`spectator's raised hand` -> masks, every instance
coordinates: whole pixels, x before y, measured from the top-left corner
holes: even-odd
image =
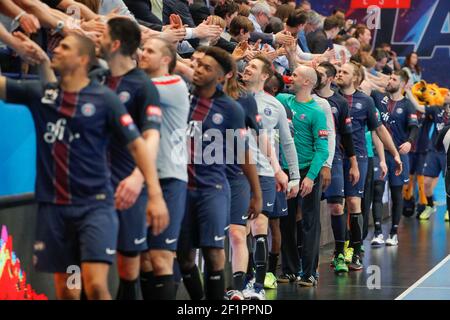
[[[209,25],[210,20],[209,16],[208,19],[204,21],[195,28],[194,29],[194,34],[196,38],[203,39],[213,39],[219,37],[223,31],[221,27],[217,25]]]
[[[169,18],[170,24],[170,25],[174,27],[175,29],[184,28],[182,20],[180,16],[176,14],[171,14]]]
[[[24,61],[33,65],[41,63],[49,59],[46,53],[40,48],[38,44],[37,44],[26,36],[26,35],[21,32],[14,32],[13,35],[17,41],[14,49],[17,53]]]
[[[289,33],[285,31],[281,31],[276,34],[275,35],[275,43],[278,44],[283,45],[290,41],[291,41],[294,39],[292,35]]]
[[[29,34],[36,33],[40,28],[41,27],[39,21],[35,16],[31,14],[25,13],[19,20],[19,22],[20,26],[25,33]]]
[[[185,28],[181,28],[175,27],[176,26],[170,24],[170,25],[165,26],[163,27],[163,31],[161,33],[161,37],[165,39],[174,44],[184,39],[186,35],[186,30]]]
[[[103,33],[106,28],[106,24],[102,21],[99,19],[91,19],[93,20],[86,21],[82,21],[81,23],[81,27],[84,31],[91,32],[96,32]]]
[[[249,50],[249,45],[247,41],[241,41],[235,48],[232,54],[232,56],[235,61],[238,61],[245,58],[248,48]]]

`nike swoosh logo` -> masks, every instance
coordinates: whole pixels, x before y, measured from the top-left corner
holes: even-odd
[[[116,252],[116,250],[113,250],[109,248],[106,249],[106,254],[110,255],[114,255]]]
[[[248,216],[243,216],[241,217],[243,221],[244,220],[248,219]]]
[[[146,239],[146,237],[139,239],[134,239],[134,244],[137,245],[144,243]]]
[[[274,205],[274,203],[267,203],[267,206],[270,207]]]
[[[167,244],[171,244],[177,241],[177,238],[173,239],[165,239],[165,243]]]
[[[284,212],[288,210],[288,208],[284,208],[283,210],[282,208],[282,212]]]
[[[228,225],[228,226],[224,228],[224,231],[228,230],[230,227],[230,225]]]
[[[359,194],[363,194],[364,191],[358,191]]]
[[[216,236],[214,238],[215,241],[220,241],[225,239],[225,236],[220,237]]]

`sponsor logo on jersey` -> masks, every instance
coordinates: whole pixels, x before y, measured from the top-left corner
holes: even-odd
[[[319,130],[318,134],[320,138],[324,138],[328,137],[328,131],[326,130]]]
[[[133,124],[133,120],[131,116],[128,114],[123,114],[120,118],[120,122],[122,126],[126,127],[132,124]]]
[[[413,119],[417,120],[417,115],[416,114],[412,114],[411,113],[410,118]]]
[[[43,136],[45,142],[51,144],[57,141],[67,141],[70,143],[75,139],[80,139],[80,133],[73,133],[70,129],[67,124],[67,120],[65,118],[61,118],[54,123],[48,122],[46,127],[47,131]],[[64,140],[66,136],[67,140]]]
[[[149,116],[156,116],[160,117],[162,116],[162,112],[160,108],[158,106],[150,105],[148,107],[147,105],[146,114]]]
[[[95,105],[91,103],[85,103],[81,108],[81,112],[84,116],[89,117],[93,116],[95,114],[96,110]]]
[[[271,109],[267,107],[267,108],[264,109],[264,114],[268,116],[270,116],[272,114],[272,110]]]

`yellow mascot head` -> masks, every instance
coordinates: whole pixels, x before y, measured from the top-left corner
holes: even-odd
[[[429,84],[422,80],[415,84],[412,88],[412,92],[419,104],[423,105],[438,106],[442,106],[449,91],[447,88],[441,88],[436,84]]]

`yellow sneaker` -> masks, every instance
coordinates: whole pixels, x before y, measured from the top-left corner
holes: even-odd
[[[426,207],[422,213],[420,214],[419,219],[422,220],[428,220],[434,211],[434,208],[429,206],[426,206]]]
[[[351,247],[348,248],[344,251],[345,255],[345,261],[347,264],[351,263],[353,255],[354,249]]]
[[[449,221],[450,221],[449,217],[449,213],[448,210],[447,210],[444,217],[444,220],[448,222]]]
[[[267,289],[276,289],[277,287],[277,279],[273,273],[269,272],[267,272],[266,275],[264,282],[264,288]]]

